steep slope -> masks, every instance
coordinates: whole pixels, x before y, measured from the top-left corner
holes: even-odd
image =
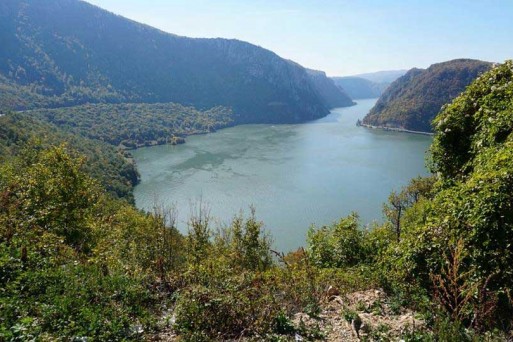
[[[328,108],[343,107],[350,106],[355,104],[352,100],[350,96],[341,88],[337,87],[333,80],[327,77],[324,72],[315,70],[307,69],[307,72],[315,87],[317,91],[323,100],[325,104]]]
[[[87,103],[150,102],[175,102],[204,109],[220,105],[233,108],[236,123],[255,122],[297,122],[318,118],[328,113],[326,102],[319,94],[304,68],[281,58],[272,52],[245,42],[222,39],[194,39],[172,35],[118,16],[82,1],[72,0],[5,0],[0,3],[0,86],[8,91],[0,93],[0,103],[9,108],[19,110],[36,107],[59,107]],[[27,96],[33,97],[35,101],[24,101]]]
[[[375,105],[363,120],[363,124],[375,126],[396,128],[428,132],[432,132],[431,122],[443,105],[448,103],[461,93],[475,79],[482,73],[490,69],[491,63],[476,60],[464,59],[459,59],[441,63],[435,64],[424,70],[414,68],[394,82],[390,86],[383,94]]]
[[[12,113],[0,116],[0,164],[10,158],[19,154],[27,145],[34,151],[53,145],[65,144],[86,157],[84,168],[87,173],[98,180],[109,192],[117,197],[124,198],[132,202],[134,201],[132,189],[139,181],[139,175],[134,164],[131,160],[131,156],[126,152],[120,152],[108,144],[64,132],[55,126],[38,120],[32,115],[25,113]]]
[[[513,237],[513,61],[506,61],[480,76],[466,88],[464,92],[444,107],[434,120],[435,135],[431,149],[431,169],[437,178],[432,199],[405,213],[405,217],[414,212],[417,218],[403,228],[404,235],[393,260],[409,280],[412,274],[427,288],[435,288],[434,297],[449,287],[447,283],[449,269],[454,269],[461,284],[483,284],[487,292],[486,298],[480,297],[481,288],[465,285],[474,296],[470,301],[470,308],[488,308],[490,298],[495,298],[495,303],[487,315],[490,323],[482,323],[490,328],[505,325],[511,331],[513,309],[506,293],[513,290],[513,255],[512,251]],[[460,322],[470,325],[479,309],[461,310],[450,306],[459,299],[442,302],[447,312],[460,312]],[[447,255],[454,254],[457,249],[462,258],[456,262]],[[433,274],[440,274],[435,283]]]
[[[380,96],[383,92],[390,84],[388,83],[376,83],[366,79],[360,77],[348,76],[346,77],[332,77],[332,79],[336,85],[345,91],[351,98],[356,99],[376,98]]]
[[[379,71],[375,72],[352,75],[352,77],[357,77],[369,80],[370,81],[376,83],[391,83],[398,79],[400,77],[404,75],[409,70],[387,70],[383,71]]]

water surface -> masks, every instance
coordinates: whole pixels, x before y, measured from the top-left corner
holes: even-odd
[[[333,110],[329,116],[313,122],[297,125],[247,125],[224,129],[212,134],[187,137],[187,144],[176,146],[165,145],[139,149],[133,152],[143,181],[135,189],[136,205],[150,211],[156,200],[167,205],[174,205],[178,213],[178,226],[184,233],[187,229],[186,221],[191,211],[191,204],[201,200],[209,206],[211,213],[220,223],[227,222],[242,209],[248,212],[249,205],[255,205],[258,220],[262,220],[274,239],[276,248],[286,251],[304,245],[306,232],[311,224],[322,225],[329,224],[355,210],[359,213],[363,224],[382,220],[382,205],[392,190],[398,190],[413,177],[428,174],[425,165],[425,153],[432,139],[428,136],[368,129],[354,125],[358,118],[362,118],[374,104],[376,100],[360,100],[356,106]]]

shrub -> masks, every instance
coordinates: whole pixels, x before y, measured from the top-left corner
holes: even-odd
[[[365,259],[365,252],[363,246],[363,233],[359,228],[357,213],[354,213],[330,226],[325,226],[319,229],[311,227],[307,234],[308,254],[316,266],[323,267],[340,267],[353,266]]]
[[[404,212],[408,219],[403,221],[400,243],[391,246],[387,253],[386,262],[390,278],[395,278],[395,283],[400,289],[420,287],[436,298],[455,324],[487,330],[500,325],[506,330],[512,327],[513,307],[509,298],[513,288],[512,276],[513,272],[513,175],[513,101],[513,61],[507,61],[481,76],[450,104],[444,107],[434,122],[436,133],[431,150],[431,168],[437,175],[437,180],[431,195]]]
[[[83,158],[73,156],[74,152],[61,147],[27,149],[21,156],[3,165],[0,174],[0,286],[0,340],[45,340],[70,339],[82,337],[97,340],[122,340],[139,338],[133,326],[139,324],[146,328],[153,327],[152,311],[156,308],[158,291],[151,291],[156,274],[155,256],[172,245],[161,246],[170,240],[162,239],[158,233],[163,231],[160,217],[140,213],[125,202],[111,198],[90,178],[82,172]],[[106,257],[110,253],[116,261]]]
[[[176,305],[176,330],[183,335],[186,340],[193,340],[197,335],[213,339],[222,339],[239,338],[243,336],[257,336],[270,332],[276,328],[275,323],[282,313],[281,305],[277,299],[271,283],[267,283],[265,279],[255,274],[245,273],[239,276],[225,277],[223,280],[209,286],[199,285],[192,285],[180,291]]]
[[[229,227],[222,229],[216,234],[214,247],[217,254],[229,256],[228,261],[232,267],[255,271],[263,271],[269,269],[273,263],[270,249],[272,241],[267,233],[263,230],[263,223],[256,219],[254,208],[251,208],[250,216],[245,220],[242,214],[235,217]]]

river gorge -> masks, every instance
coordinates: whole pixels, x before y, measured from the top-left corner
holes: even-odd
[[[390,131],[376,130],[356,126],[357,120],[363,118],[377,99],[359,100],[356,106],[335,109],[326,117],[309,123],[294,125],[246,125],[223,129],[215,133],[188,137],[186,144],[174,146],[167,145],[144,148],[133,151],[143,181],[135,189],[136,206],[145,210],[152,210],[155,204],[176,207],[178,229],[187,232],[187,221],[193,207],[200,201],[209,208],[213,220],[220,224],[229,223],[232,217],[242,210],[248,215],[250,206],[255,206],[257,218],[263,221],[266,229],[273,236],[275,248],[286,251],[305,245],[306,231],[313,224],[320,226],[329,224],[354,211],[359,214],[363,225],[382,220],[382,205],[392,190],[398,190],[414,177],[429,173],[425,165],[426,152],[432,140],[429,136]]]

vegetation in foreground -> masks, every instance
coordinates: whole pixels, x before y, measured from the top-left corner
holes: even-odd
[[[131,155],[125,151],[117,150],[108,144],[100,141],[85,138],[65,132],[54,125],[46,123],[27,113],[11,113],[0,117],[0,163],[12,157],[20,154],[23,149],[42,149],[54,145],[65,143],[73,150],[87,158],[83,166],[83,171],[100,182],[108,192],[116,197],[125,199],[133,203],[132,189],[139,181],[139,175]]]
[[[281,341],[292,340],[299,336],[305,340],[322,340],[328,337],[322,327],[327,297],[380,288],[386,292],[388,302],[357,303],[339,309],[340,320],[350,321],[357,331],[363,326],[360,312],[381,312],[414,309],[425,325],[402,329],[396,336],[385,323],[362,332],[361,338],[371,340],[402,339],[412,341],[440,341],[506,340],[511,337],[513,310],[512,295],[513,243],[513,62],[507,61],[476,80],[465,93],[444,109],[435,120],[436,134],[432,148],[430,165],[435,175],[431,178],[414,180],[399,193],[393,193],[384,208],[387,222],[368,230],[359,227],[357,215],[351,215],[330,226],[310,228],[306,249],[284,255],[272,252],[270,239],[252,213],[248,217],[236,216],[228,227],[213,228],[207,210],[200,205],[189,221],[189,234],[181,235],[174,227],[173,212],[158,207],[150,214],[140,212],[132,206],[109,195],[97,181],[84,172],[84,159],[67,146],[35,146],[32,142],[0,167],[0,337],[6,340],[53,340],[58,339],[123,340],[151,338],[169,330],[187,341],[240,339]]]

